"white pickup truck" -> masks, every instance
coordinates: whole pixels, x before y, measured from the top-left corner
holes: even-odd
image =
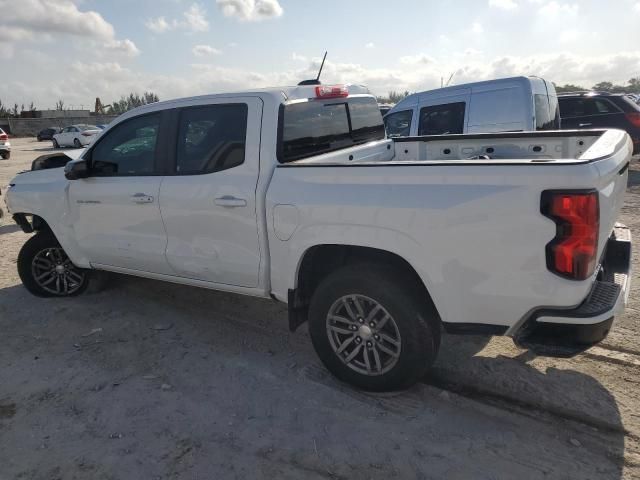
[[[363,86],[316,86],[290,87],[231,94],[210,95],[151,104],[126,113],[111,124],[79,158],[66,164],[53,157],[39,160],[12,181],[6,196],[8,208],[23,231],[37,233],[25,243],[18,257],[18,271],[26,289],[38,296],[68,296],[83,293],[96,269],[279,300],[288,304],[291,330],[308,320],[312,342],[323,363],[336,377],[368,390],[402,389],[421,379],[437,355],[441,332],[507,334],[518,343],[547,354],[570,355],[606,337],[615,315],[624,308],[629,290],[630,242],[629,229],[616,223],[625,192],[632,145],[627,133],[618,130],[507,133],[387,139],[375,99]]]

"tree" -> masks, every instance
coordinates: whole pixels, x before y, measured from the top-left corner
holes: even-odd
[[[60,111],[64,110],[64,101],[61,99],[59,99],[56,103],[56,110]]]
[[[596,84],[592,87],[593,90],[598,91],[611,92],[615,87],[613,83],[611,82],[603,81]]]
[[[572,84],[566,84],[562,86],[555,85],[557,86],[555,86],[557,93],[573,92],[578,91],[583,91],[587,90],[586,88]]]
[[[114,114],[118,115],[134,108],[159,101],[159,97],[154,93],[145,91],[142,96],[137,93],[133,92],[126,96],[122,96],[120,100],[114,101],[108,109],[108,114]]]
[[[409,91],[402,92],[390,91],[387,97],[377,97],[378,102],[383,103],[391,103],[396,104],[409,95],[411,95]]]

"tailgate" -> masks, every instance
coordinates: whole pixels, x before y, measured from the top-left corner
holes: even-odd
[[[600,224],[598,254],[600,258],[617,220],[624,202],[624,195],[627,185],[629,165],[633,146],[630,138],[625,132],[610,130],[584,154],[582,158],[592,161],[592,167],[598,170],[598,181],[595,186],[599,193],[600,213]]]

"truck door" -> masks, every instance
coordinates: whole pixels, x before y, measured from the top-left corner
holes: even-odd
[[[220,99],[177,109],[173,119],[175,138],[169,175],[164,178],[160,190],[160,206],[168,238],[166,257],[175,275],[193,279],[251,288],[258,285],[261,254],[259,246],[256,203],[256,191],[259,172],[260,137],[262,101],[253,97]]]
[[[101,137],[87,154],[91,173],[89,178],[71,181],[69,185],[69,210],[76,240],[92,264],[96,264],[154,273],[167,274],[171,272],[165,259],[166,235],[160,213],[158,198],[162,175],[162,167],[166,150],[166,123],[162,123],[163,113],[156,112],[138,116],[121,122]]]

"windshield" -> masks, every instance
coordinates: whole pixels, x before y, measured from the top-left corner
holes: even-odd
[[[279,162],[287,162],[337,150],[370,141],[384,139],[385,133],[381,115],[376,100],[372,97],[353,97],[345,99],[334,99],[322,101],[313,100],[285,105],[282,115],[282,130],[279,145]]]

